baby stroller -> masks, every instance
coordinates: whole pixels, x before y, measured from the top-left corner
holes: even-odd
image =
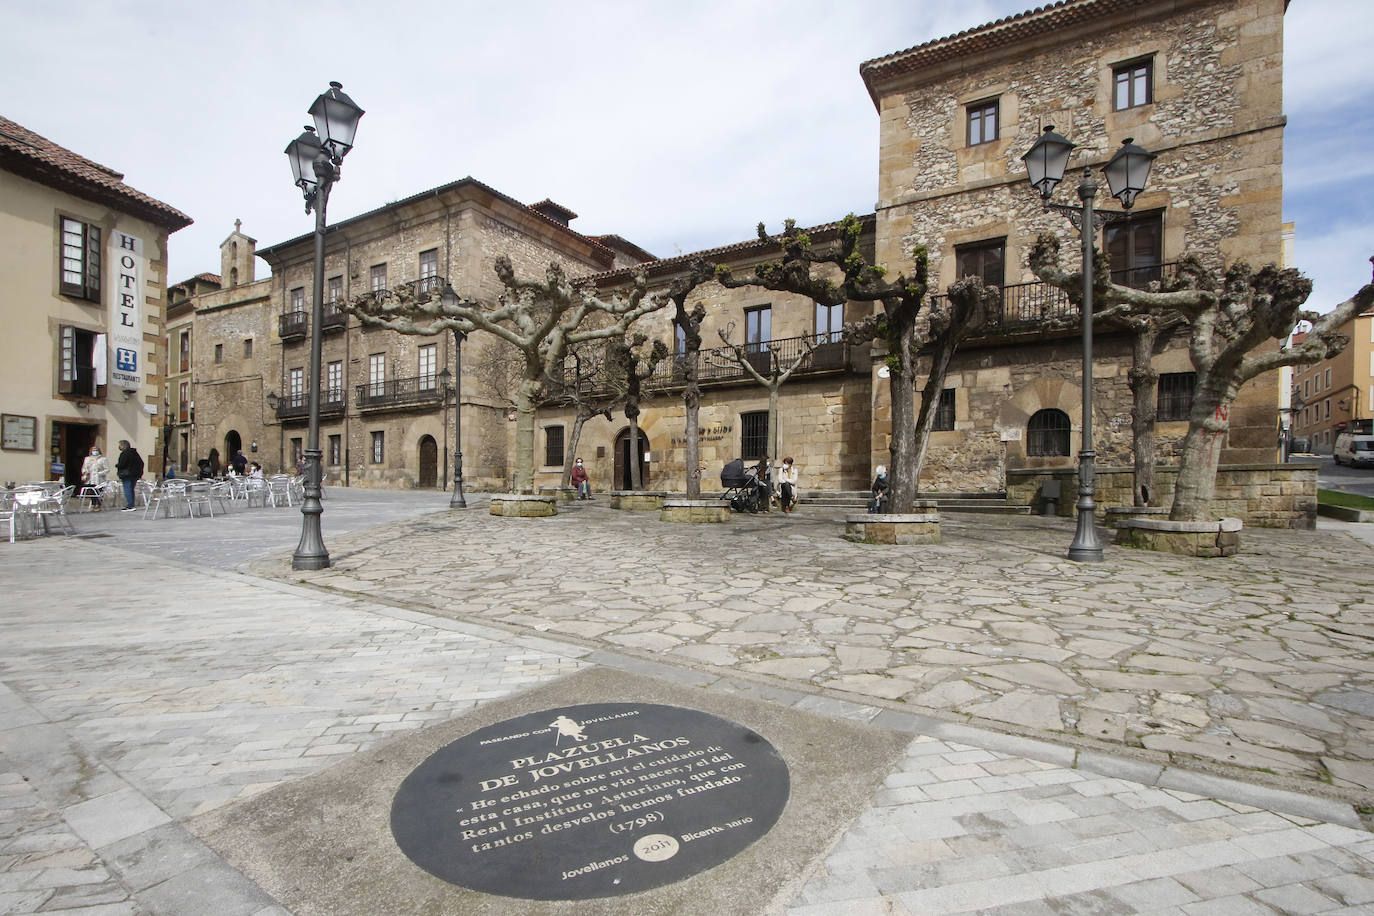
[[[723,498],[728,500],[733,511],[757,513],[759,509],[759,500],[758,479],[751,470],[746,470],[743,459],[735,459],[724,466],[721,475],[721,483],[725,490]]]

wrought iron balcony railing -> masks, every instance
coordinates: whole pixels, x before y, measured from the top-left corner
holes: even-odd
[[[444,393],[436,374],[366,383],[357,386],[356,406],[361,410],[387,409],[415,407],[429,407],[443,403]]]
[[[308,394],[293,394],[281,397],[277,402],[276,415],[279,420],[307,419],[309,411]],[[320,412],[321,416],[333,416],[342,414],[347,406],[343,387],[325,389],[321,391]]]
[[[327,302],[324,306],[321,328],[323,332],[328,333],[332,331],[345,329],[347,325],[348,314],[340,309],[332,302]]]
[[[279,336],[284,341],[304,338],[309,332],[309,314],[304,311],[292,311],[282,314],[279,318]]]

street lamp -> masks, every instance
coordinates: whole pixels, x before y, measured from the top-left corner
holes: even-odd
[[[452,328],[455,345],[455,416],[454,476],[450,504],[450,508],[466,508],[462,475],[463,462],[461,440],[461,402],[462,368],[461,360],[462,344],[467,335],[457,327]],[[461,305],[461,300],[450,284],[446,282],[440,296],[441,307],[447,312]],[[446,375],[448,371],[447,366],[440,375]]]
[[[314,278],[312,299],[308,410],[308,436],[305,451],[305,481],[302,505],[303,524],[301,538],[292,559],[292,569],[313,570],[330,567],[330,559],[322,538],[320,520],[323,510],[321,501],[322,459],[319,436],[320,378],[321,374],[324,268],[324,243],[327,202],[332,185],[339,179],[342,159],[351,150],[358,122],[364,113],[342,90],[341,83],[331,82],[328,90],[317,98],[309,110],[315,122],[286,148],[295,182],[305,195],[305,213],[315,212],[314,255]]]
[[[1077,504],[1077,530],[1068,552],[1069,559],[1077,561],[1102,561],[1103,549],[1095,528],[1094,477],[1095,471],[1092,427],[1093,269],[1094,240],[1098,226],[1129,217],[1127,213],[1094,212],[1093,204],[1098,187],[1087,164],[1077,189],[1081,207],[1049,203],[1049,198],[1063,178],[1074,144],[1055,132],[1050,124],[1024,157],[1031,185],[1040,193],[1046,209],[1054,209],[1067,217],[1079,230],[1082,247],[1083,290],[1080,321],[1082,333],[1082,443],[1079,455],[1079,494]],[[1104,168],[1111,192],[1128,212],[1144,188],[1155,155],[1134,144],[1132,138],[1127,138]]]

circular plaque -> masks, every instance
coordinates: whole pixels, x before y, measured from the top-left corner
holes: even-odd
[[[398,846],[413,862],[444,881],[486,893],[540,900],[571,900],[613,896],[646,890],[686,878],[728,860],[771,829],[789,799],[789,773],[771,743],[742,725],[696,710],[655,704],[612,703],[571,706],[530,714],[491,725],[441,748],[407,776],[392,802],[391,829]]]

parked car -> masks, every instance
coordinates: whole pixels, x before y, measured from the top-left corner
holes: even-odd
[[[1374,466],[1374,435],[1360,434],[1349,432],[1342,432],[1337,436],[1333,450],[1333,459],[1337,465],[1348,464],[1353,467],[1366,466]]]

